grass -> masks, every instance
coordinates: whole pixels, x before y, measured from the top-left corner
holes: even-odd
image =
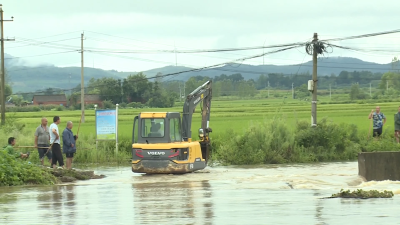
[[[361,199],[376,198],[392,198],[394,195],[395,194],[391,191],[387,191],[385,190],[381,192],[374,190],[365,191],[361,189],[358,189],[352,192],[349,191],[351,190],[345,190],[341,189],[339,193],[335,194],[327,198],[357,198]]]
[[[285,123],[294,132],[297,122],[303,120],[308,121],[311,125],[311,103],[307,101],[295,100],[287,98],[273,99],[247,99],[217,98],[212,101],[211,110],[210,127],[214,130],[211,134],[211,138],[221,143],[230,138],[235,134],[242,133],[248,128],[250,124],[262,124],[263,121],[270,121],[275,115],[279,115],[285,118]],[[85,110],[85,122],[80,125],[79,132],[79,139],[77,145],[78,149],[81,153],[76,155],[75,162],[99,162],[116,161],[120,162],[130,158],[130,143],[132,132],[133,119],[140,112],[151,111],[160,112],[164,111],[177,112],[182,112],[182,103],[178,103],[175,107],[171,108],[131,109],[119,109],[118,120],[119,118],[118,137],[120,143],[120,151],[119,155],[114,155],[115,141],[100,141],[98,151],[85,151],[95,149],[96,145],[95,140],[95,123],[94,110]],[[335,102],[339,104],[318,104],[317,120],[321,121],[325,116],[334,123],[353,124],[358,128],[358,134],[362,137],[367,137],[371,121],[367,118],[369,113],[378,105],[381,107],[381,111],[387,116],[387,123],[384,129],[387,135],[393,135],[394,129],[394,125],[393,116],[397,111],[399,105],[395,102],[370,103],[364,102],[347,104]],[[7,118],[11,118],[12,120],[25,125],[24,132],[17,141],[17,145],[24,145],[33,146],[34,140],[34,131],[39,124],[42,117],[47,117],[50,125],[54,116],[60,116],[62,122],[59,126],[60,132],[65,128],[67,121],[71,120],[74,124],[73,132],[76,134],[79,124],[81,111],[78,110],[74,111],[51,111],[29,112],[7,113]],[[192,135],[193,139],[197,139],[197,133],[201,120],[199,106],[193,116],[192,129]],[[319,101],[322,103],[332,103],[328,96],[322,96]],[[6,137],[14,135],[13,133],[8,133],[0,139],[5,146],[6,144]],[[37,159],[32,155],[32,161]],[[30,151],[38,152],[35,150],[31,149]]]

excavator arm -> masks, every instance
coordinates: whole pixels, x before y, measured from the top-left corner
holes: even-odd
[[[183,109],[182,126],[183,140],[186,141],[191,137],[191,133],[192,116],[196,107],[199,103],[203,102],[202,113],[201,111],[202,118],[200,134],[201,142],[209,142],[209,137],[208,139],[209,133],[213,131],[209,126],[210,115],[210,111],[212,95],[212,82],[213,81],[209,80],[189,94],[186,99]]]

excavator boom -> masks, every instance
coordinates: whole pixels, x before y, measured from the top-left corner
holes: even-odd
[[[189,140],[187,139],[192,137],[191,125],[192,123],[192,116],[196,107],[199,103],[203,102],[202,113],[201,111],[202,119],[201,128],[204,133],[204,137],[208,137],[208,133],[212,131],[209,128],[210,112],[212,93],[212,82],[213,81],[209,80],[188,95],[184,104],[183,110],[182,123],[182,134],[184,142]]]

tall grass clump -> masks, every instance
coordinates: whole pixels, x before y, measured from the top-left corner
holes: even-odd
[[[383,133],[380,137],[376,138],[371,137],[372,135],[370,132],[369,135],[364,135],[361,139],[360,141],[362,152],[369,152],[390,151],[400,151],[400,145],[395,141],[394,132],[389,126],[388,128],[384,129]]]
[[[227,134],[223,138],[224,141],[219,143],[220,145],[214,147],[215,151],[213,153],[216,160],[224,164],[234,164],[238,165],[247,164],[278,163],[283,163],[291,161],[291,157],[295,142],[294,134],[282,117],[275,117],[271,120],[266,120],[261,123],[256,123],[252,124],[241,134],[236,134],[233,130],[229,130]]]
[[[123,163],[127,161],[132,158],[131,146],[129,147],[126,146],[126,140],[120,140],[118,146],[118,154],[115,153],[116,147],[115,141],[98,141],[96,150],[96,142],[95,137],[92,133],[91,135],[80,135],[77,144],[77,152],[74,157],[74,162],[77,163]]]
[[[317,127],[311,127],[308,121],[300,121],[291,124],[287,122],[285,118],[275,116],[271,120],[266,120],[262,123],[252,124],[242,133],[236,133],[231,130],[224,136],[223,141],[218,141],[214,146],[213,159],[225,165],[263,164],[316,162],[325,161],[353,160],[357,158],[357,153],[361,151],[361,146],[357,126],[350,124],[337,124],[330,122],[325,118],[320,121]]]
[[[316,162],[325,161],[348,160],[356,159],[358,153],[361,149],[357,126],[350,124],[341,123],[339,124],[331,122],[326,117],[319,121],[317,127],[311,127],[307,121],[297,121],[295,134],[297,155],[297,162]]]

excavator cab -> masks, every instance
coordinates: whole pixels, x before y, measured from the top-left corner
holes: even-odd
[[[209,123],[211,95],[211,81],[208,81],[190,94],[185,101],[182,119],[179,112],[143,112],[134,118],[132,137],[132,171],[138,173],[147,173],[151,174],[160,173],[187,173],[206,168],[210,153],[210,141],[208,135],[212,130],[208,127]],[[192,116],[196,105],[203,100],[202,115],[202,124],[199,130],[199,141],[192,141],[191,134],[191,128]]]
[[[179,112],[155,113],[148,113],[144,112],[139,114],[139,116],[135,117],[134,128],[138,123],[138,134],[136,135],[135,130],[133,130],[133,137],[132,141],[135,143],[135,137],[137,136],[137,143],[147,143],[151,144],[156,143],[166,143],[181,142],[182,140],[181,120]]]

